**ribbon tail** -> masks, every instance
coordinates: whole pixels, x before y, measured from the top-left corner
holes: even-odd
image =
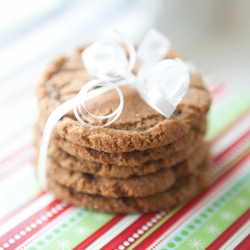
[[[46,123],[40,146],[39,156],[38,163],[38,177],[39,181],[42,186],[43,189],[46,190],[46,167],[48,148],[49,142],[52,131],[55,124],[68,112],[73,108],[74,104],[74,99],[70,99],[70,100],[62,104],[53,111],[50,115]]]

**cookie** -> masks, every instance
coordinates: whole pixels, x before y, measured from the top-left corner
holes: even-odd
[[[184,173],[193,169],[193,163],[206,155],[207,147],[203,142],[195,147],[188,148],[178,152],[166,158],[160,160],[154,161],[150,161],[138,166],[129,167],[127,166],[120,166],[113,164],[102,164],[94,162],[79,159],[68,154],[59,148],[54,145],[50,147],[49,151],[48,156],[56,161],[60,167],[73,171],[77,171],[91,174],[102,177],[110,178],[114,178],[125,179],[131,176],[140,176],[156,172],[164,168],[168,168],[182,162],[185,166],[184,169],[185,169]],[[37,165],[37,158],[34,163],[34,165]]]
[[[191,81],[189,89],[183,99],[170,119],[167,119],[150,107],[141,99],[136,90],[128,86],[121,87],[124,97],[124,108],[119,118],[107,127],[95,128],[90,128],[82,125],[76,120],[72,111],[67,114],[58,122],[54,128],[54,132],[72,143],[97,150],[111,153],[130,152],[136,150],[145,150],[151,148],[159,147],[170,143],[187,134],[190,130],[198,121],[201,116],[206,114],[210,105],[210,95],[203,85],[201,76],[196,74],[191,74]],[[54,62],[47,71],[42,82],[37,89],[37,94],[39,102],[40,116],[46,118],[38,122],[42,130],[48,115],[58,106],[75,95],[85,83],[93,79],[84,68],[82,62],[78,59],[79,67],[76,69],[65,69],[65,65],[71,58],[62,57]],[[88,101],[88,107],[93,114],[100,115],[106,115],[115,109],[118,105],[119,99],[115,91],[110,91],[101,96]]]
[[[157,148],[149,149],[142,151],[136,150],[131,152],[117,153],[108,153],[80,146],[72,143],[68,141],[53,133],[51,136],[50,144],[53,144],[59,147],[64,151],[73,156],[75,156],[81,159],[86,160],[102,163],[109,164],[125,165],[130,166],[140,165],[147,161],[160,159],[182,150],[188,147],[192,147],[194,143],[201,140],[203,134],[197,134],[196,130],[191,130],[188,134],[170,144]],[[41,135],[37,131],[37,139],[35,139],[37,147],[39,146],[40,142]]]
[[[116,198],[121,197],[141,197],[153,195],[165,191],[173,185],[179,177],[184,176],[191,173],[203,163],[209,152],[206,150],[202,157],[198,157],[189,160],[189,165],[185,162],[179,164],[170,168],[165,168],[154,173],[137,177],[139,176],[133,176],[126,179],[108,178],[101,177],[77,171],[72,171],[62,168],[52,159],[48,159],[47,164],[47,174],[51,179],[59,184],[73,189],[77,192],[82,192],[92,194],[98,194],[107,197],[112,197]],[[185,168],[189,166],[189,169]]]
[[[109,164],[113,164],[127,166],[137,166],[142,164],[148,161],[161,159],[171,155],[178,151],[175,148],[175,143],[169,144],[160,148],[150,149],[143,151],[137,151],[121,153],[108,153],[99,151],[92,149],[79,146],[69,142],[64,139],[58,138],[53,142],[63,150],[71,155],[75,156],[81,159],[102,163]],[[201,136],[197,135],[193,141],[194,143],[191,143],[183,144],[183,146],[192,147],[196,143],[199,143],[201,140]]]
[[[205,144],[201,143],[197,143],[195,147],[188,148],[178,152],[166,158],[161,159],[156,161],[149,161],[141,165],[137,166],[120,166],[113,164],[103,164],[95,162],[80,159],[72,156],[68,154],[56,146],[52,144],[49,149],[48,156],[53,159],[63,168],[73,171],[78,171],[96,175],[99,176],[109,178],[116,178],[125,179],[133,175],[140,176],[148,174],[153,173],[163,168],[168,168],[177,164],[183,161],[191,159],[195,159],[205,152],[206,148]],[[33,162],[36,167],[37,161],[38,156],[35,156]],[[190,163],[187,162],[188,167]]]
[[[202,188],[206,185],[208,178],[208,174],[210,161],[208,158],[207,162],[191,175],[179,178],[173,186],[169,189],[163,192],[159,193],[155,195],[144,197],[128,197],[112,198],[106,197],[99,195],[94,195],[81,192],[76,192],[74,189],[66,187],[55,182],[52,179],[48,178],[48,190],[52,192],[58,200],[62,200],[68,203],[86,208],[92,210],[107,212],[124,213],[129,213],[144,212],[142,213],[153,212],[168,209],[180,203],[194,195]]]

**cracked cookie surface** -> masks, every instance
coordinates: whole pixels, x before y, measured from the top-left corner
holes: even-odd
[[[107,127],[95,128],[89,128],[80,124],[75,118],[72,111],[69,112],[55,125],[54,130],[59,136],[75,144],[97,150],[111,153],[128,152],[136,150],[145,150],[151,148],[159,147],[170,143],[187,134],[190,130],[198,121],[201,116],[206,114],[210,105],[210,96],[203,84],[201,76],[197,74],[190,74],[191,81],[189,89],[170,119],[167,119],[146,104],[139,96],[136,90],[128,86],[121,87],[124,97],[124,108],[119,118],[113,123]],[[88,74],[81,60],[80,53],[76,53],[69,57],[62,57],[56,60],[48,67],[43,80],[39,85],[37,89],[37,93],[39,105],[39,112],[40,116],[39,123],[40,129],[42,130],[49,115],[57,106],[76,95],[83,85],[94,78]],[[115,91],[111,91],[91,100],[87,104],[90,111],[96,115],[105,115],[115,110],[119,103],[119,99]]]

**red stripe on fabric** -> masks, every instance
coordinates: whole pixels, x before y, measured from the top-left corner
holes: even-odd
[[[227,229],[214,241],[205,249],[210,250],[219,249],[228,239],[248,221],[249,221],[250,215],[250,208],[239,218]],[[242,250],[242,248],[238,248],[240,249]]]
[[[99,229],[78,245],[73,249],[76,250],[82,250],[86,248],[90,245],[97,239],[100,237],[108,230],[116,224],[126,216],[127,215],[119,214],[121,215],[117,215],[107,223],[104,225]]]
[[[241,137],[225,150],[214,159],[214,162],[217,162],[218,161],[226,155],[232,150],[239,144],[244,140],[249,137],[250,137],[250,131],[249,129],[246,133],[241,136]]]
[[[250,248],[250,233],[235,249],[233,250],[249,250]]]
[[[10,213],[1,219],[0,220],[0,225],[8,220],[12,217],[17,214],[30,205],[34,202],[36,201],[44,195],[46,193],[43,191],[37,195],[24,204],[20,206],[15,210]]]
[[[250,155],[247,155],[244,157],[236,164],[224,174],[194,198],[165,222],[143,241],[134,248],[134,250],[138,250],[145,249],[148,247],[175,223],[186,213],[190,210],[202,199],[209,193],[210,193],[227,178],[231,175],[241,167],[241,165],[250,160]]]
[[[245,120],[246,118],[246,117],[250,116],[250,110],[248,109],[247,111],[242,114],[225,129],[222,131],[224,132],[222,132],[209,142],[210,146],[212,146],[213,145],[232,129],[238,124]]]
[[[41,224],[36,224],[36,227],[34,228],[31,227],[31,223],[33,223],[38,219],[39,219],[48,212],[53,208],[61,202],[57,200],[51,203],[47,206],[32,216],[7,233],[1,237],[0,242],[0,246],[4,246],[4,244],[8,243],[10,239],[15,239],[15,237],[14,236],[18,234],[21,235],[20,231],[25,231],[26,227],[30,227],[33,229],[29,232],[28,232],[19,239],[14,241],[16,242],[12,244],[11,245],[12,249],[15,249],[21,244],[37,232],[42,228],[48,224],[65,211],[71,206],[66,206],[64,207],[56,213],[49,217],[44,221],[43,222],[43,219]]]
[[[141,217],[128,227],[114,238],[111,241],[101,248],[102,250],[106,250],[115,249],[122,243],[126,240],[127,240],[129,236],[130,236],[143,226],[147,222],[155,216],[155,214],[151,213],[150,214],[146,214]]]

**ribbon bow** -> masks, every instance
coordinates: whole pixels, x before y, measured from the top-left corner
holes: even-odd
[[[46,189],[46,166],[48,146],[51,133],[55,124],[68,112],[73,109],[76,118],[80,123],[90,127],[99,127],[91,125],[95,122],[89,118],[89,116],[95,119],[106,119],[113,118],[102,126],[106,126],[112,123],[118,118],[122,111],[124,103],[123,95],[118,86],[129,85],[135,87],[141,97],[146,103],[164,116],[168,118],[170,117],[186,92],[188,88],[190,80],[187,65],[179,59],[171,60],[173,59],[164,60],[156,63],[164,52],[165,57],[167,47],[169,50],[170,46],[168,41],[161,38],[159,44],[163,46],[157,53],[153,60],[156,64],[150,68],[149,72],[139,71],[138,76],[133,75],[131,71],[135,63],[136,54],[133,44],[116,31],[116,32],[122,39],[126,46],[128,51],[129,59],[127,59],[126,53],[122,46],[113,40],[102,39],[95,42],[83,51],[82,56],[83,61],[86,68],[90,74],[94,75],[101,79],[91,81],[84,85],[75,98],[71,99],[57,107],[51,114],[48,119],[45,127],[41,143],[38,165],[38,176],[43,188]],[[103,116],[97,116],[89,112],[85,105],[85,102],[106,92],[115,88],[120,99],[120,103],[117,109],[109,115]],[[156,43],[151,47],[144,43],[138,53],[144,56],[144,60],[146,64],[148,59],[153,57],[153,51],[156,46]],[[147,55],[145,51],[150,47],[150,53]],[[88,115],[88,117],[84,114],[83,109]],[[100,87],[95,89],[92,87]]]

